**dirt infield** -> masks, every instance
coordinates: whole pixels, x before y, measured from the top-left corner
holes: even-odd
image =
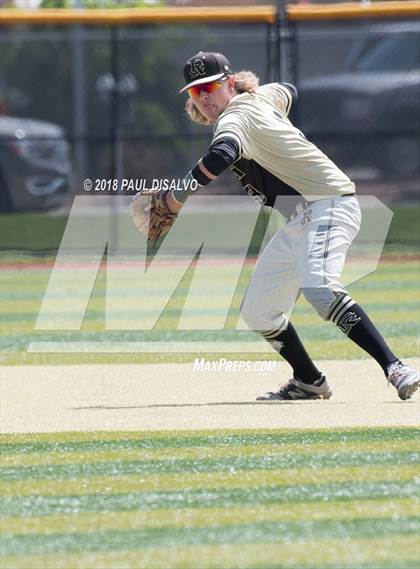
[[[334,393],[329,401],[287,402],[255,402],[255,396],[273,388],[289,376],[288,365],[279,361],[275,371],[256,373],[252,361],[249,371],[233,372],[196,372],[191,364],[34,366],[4,366],[1,372],[1,404],[2,408],[1,431],[5,433],[111,430],[150,430],[238,428],[322,428],[368,426],[418,426],[420,416],[419,396],[404,402],[399,400],[393,387],[389,387],[376,363],[370,360],[327,361],[322,364]],[[418,369],[420,359],[411,359],[406,361]]]

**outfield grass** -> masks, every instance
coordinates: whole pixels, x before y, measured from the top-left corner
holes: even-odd
[[[163,568],[280,568],[284,567],[406,569],[417,566],[419,558],[419,505],[418,500],[419,430],[411,428],[299,431],[276,430],[255,432],[243,431],[129,433],[72,433],[36,435],[6,435],[2,437],[2,495],[3,567],[11,568]]]
[[[1,364],[124,363],[180,362],[193,360],[194,355],[172,354],[39,354],[26,353],[29,345],[32,341],[76,341],[117,342],[161,341],[169,343],[173,341],[197,341],[214,340],[226,342],[255,340],[259,337],[252,332],[232,330],[216,331],[177,331],[176,326],[182,311],[184,295],[188,288],[188,282],[182,283],[153,331],[139,331],[133,330],[105,331],[105,298],[106,286],[105,273],[102,269],[97,278],[80,331],[33,331],[52,267],[46,261],[33,264],[33,259],[26,258],[20,262],[9,263],[3,270],[1,276],[2,317],[1,322]],[[350,293],[367,311],[395,352],[402,357],[417,356],[420,315],[419,306],[419,276],[418,259],[408,258],[382,260],[377,271],[349,287]],[[366,357],[365,353],[344,337],[336,327],[322,321],[307,302],[302,297],[298,302],[293,314],[293,321],[312,356],[317,359],[346,359]],[[202,299],[197,300],[197,329],[199,330],[204,312],[207,324],[218,317],[222,309],[219,291],[221,270],[210,267],[206,271],[206,290],[202,291]],[[121,283],[121,297],[118,301],[122,317],[125,321],[135,321],[135,299],[131,298],[126,275]],[[80,297],[77,289],[71,292],[65,291],[53,299],[59,315],[67,314],[68,322],[72,325],[71,303]],[[237,294],[230,315],[231,327],[235,326],[239,305],[251,272],[251,267],[247,267],[240,281]],[[148,307],[152,308],[160,293],[162,285],[158,282],[148,300]],[[274,357],[260,354],[253,357],[260,359]],[[173,270],[169,267],[162,271],[161,279],[165,279],[165,272]],[[55,319],[56,315],[51,313],[50,318]],[[229,357],[228,352],[222,355]],[[228,265],[224,271],[230,270]],[[248,354],[247,359],[253,358]]]
[[[51,215],[44,213],[17,213],[13,214],[0,214],[0,251],[9,251],[56,252],[59,247],[67,221],[67,215]],[[401,245],[417,251],[420,241],[420,203],[410,204],[393,204],[390,208],[394,214],[387,240],[388,245],[396,244],[400,249]],[[219,211],[217,214],[219,219],[221,218],[221,225],[231,226],[235,213]],[[127,216],[121,216],[120,225],[127,225]],[[259,235],[255,234],[253,244],[257,246]]]

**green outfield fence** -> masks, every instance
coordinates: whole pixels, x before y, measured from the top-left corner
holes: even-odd
[[[419,23],[420,1],[367,4],[293,5],[279,8],[273,5],[226,8],[154,8],[95,10],[46,9],[32,11],[2,9],[0,17],[2,58],[0,64],[1,147],[0,180],[3,210],[41,208],[46,198],[33,190],[25,205],[25,169],[35,168],[38,176],[47,175],[60,157],[54,156],[59,138],[63,155],[67,144],[71,149],[66,186],[73,194],[81,191],[80,181],[85,178],[119,178],[182,177],[206,148],[211,134],[207,130],[190,123],[183,112],[184,97],[177,93],[182,84],[182,67],[185,60],[199,49],[225,52],[235,69],[250,68],[258,74],[262,82],[291,81],[299,87],[300,98],[294,109],[294,121],[359,183],[359,191],[392,201],[415,197],[420,166],[420,84]],[[31,165],[22,167],[18,127],[7,127],[10,117],[36,121],[25,135]],[[224,175],[211,192],[240,192],[234,180]],[[54,131],[44,128],[44,121],[58,128]]]

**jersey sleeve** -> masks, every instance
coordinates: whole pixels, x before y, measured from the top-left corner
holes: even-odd
[[[216,123],[213,136],[212,144],[223,138],[231,138],[236,141],[240,149],[240,153],[242,153],[246,147],[248,138],[247,131],[248,131],[246,118],[243,113],[236,111],[230,111],[230,112],[223,114]]]
[[[261,86],[258,90],[259,94],[260,94],[281,112],[287,116],[289,114],[294,98],[294,94],[291,89],[296,89],[292,86],[288,86],[284,84],[278,83],[271,83]]]

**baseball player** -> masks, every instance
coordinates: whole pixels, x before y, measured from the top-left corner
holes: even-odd
[[[409,399],[419,386],[419,376],[415,370],[402,363],[389,347],[366,313],[341,285],[340,278],[348,248],[359,231],[361,216],[354,183],[289,121],[288,115],[297,93],[293,85],[276,83],[259,86],[257,77],[250,71],[234,73],[227,58],[220,53],[200,52],[188,60],[184,68],[185,85],[180,91],[189,93],[185,109],[193,121],[213,127],[213,138],[208,151],[187,175],[184,182],[195,180],[199,186],[206,186],[229,167],[246,191],[265,206],[278,207],[288,220],[273,237],[262,253],[257,263],[242,304],[241,315],[251,329],[259,332],[292,367],[293,377],[277,390],[258,396],[257,400],[329,399],[332,393],[325,376],[311,359],[288,317],[299,293],[303,294],[322,319],[330,321],[378,362],[388,380],[396,389],[401,400]],[[167,233],[189,192],[162,192],[150,198],[145,208],[145,196],[138,196],[132,203],[132,214],[135,224],[153,239]]]

